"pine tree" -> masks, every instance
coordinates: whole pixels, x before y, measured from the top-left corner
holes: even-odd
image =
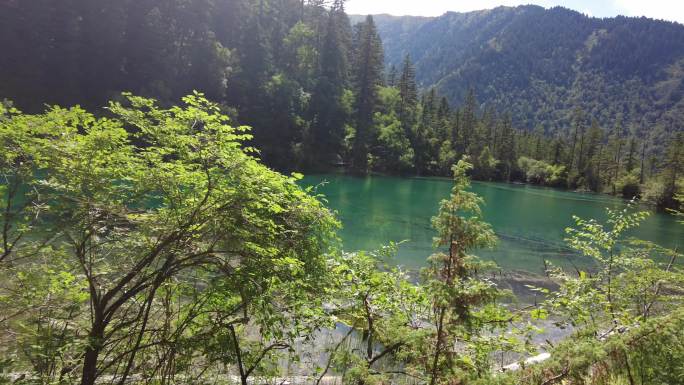
[[[430,174],[436,171],[439,167],[440,153],[448,152],[448,148],[442,151],[442,143],[438,143],[438,136],[436,132],[437,126],[437,116],[438,108],[436,90],[433,88],[426,93],[422,95],[418,112],[418,121],[413,130],[416,165],[417,170],[422,174]]]
[[[534,136],[534,159],[541,160],[545,160],[544,151],[544,130],[540,125],[535,129]]]
[[[612,131],[609,139],[607,155],[609,158],[605,165],[608,167],[608,174],[607,185],[611,186],[611,190],[614,195],[617,193],[617,188],[616,183],[620,175],[623,147],[624,144],[622,123],[619,119]]]
[[[645,139],[642,144],[641,156],[640,161],[640,184],[644,184],[645,178],[645,166],[646,150],[646,146],[647,142]]]
[[[598,121],[594,119],[587,135],[588,136],[586,148],[586,164],[583,170],[581,170],[581,174],[585,182],[585,184],[591,191],[600,191],[601,181],[600,175],[601,171],[601,160],[603,149],[603,132],[599,126]]]
[[[555,165],[559,165],[562,163],[563,159],[563,149],[565,145],[564,141],[563,140],[560,136],[557,136],[553,141],[552,160],[552,164]]]
[[[627,153],[625,167],[625,171],[630,172],[635,168],[637,152],[638,150],[638,145],[636,137],[633,135],[630,136],[627,148]]]
[[[466,97],[461,116],[461,128],[458,140],[458,151],[462,154],[469,154],[469,148],[474,135],[477,122],[477,103],[474,91],[471,87]]]
[[[494,112],[491,107],[485,107],[484,111],[482,115],[481,122],[484,128],[486,133],[485,140],[489,148],[492,153],[496,153],[496,143],[497,131],[496,117]]]
[[[386,82],[388,87],[396,87],[397,83],[397,79],[398,73],[397,69],[395,65],[392,65],[388,73]]]
[[[664,161],[663,181],[665,186],[662,198],[657,202],[659,209],[678,209],[680,203],[676,198],[678,192],[678,181],[684,171],[684,133],[680,132],[673,136],[667,149],[665,163]]]
[[[482,221],[480,206],[483,202],[482,198],[469,191],[470,183],[467,174],[472,168],[466,157],[453,167],[454,183],[450,198],[441,202],[439,213],[432,221],[437,234],[434,247],[447,249],[430,257],[429,266],[425,271],[427,292],[431,293],[432,307],[432,323],[435,328],[428,364],[429,384],[434,385],[448,379],[456,383],[467,383],[467,379],[459,378],[458,363],[469,353],[458,347],[463,344],[477,344],[479,332],[490,322],[492,316],[500,316],[506,312],[494,302],[501,294],[494,283],[478,278],[478,273],[489,266],[483,263],[475,256],[468,254],[473,250],[492,246],[496,241],[496,237],[490,225]],[[488,362],[472,358],[470,361],[480,370],[490,370]],[[494,339],[488,347],[496,351]]]
[[[437,118],[440,119],[448,119],[451,111],[448,100],[446,97],[441,97],[438,110],[437,113]]]
[[[318,80],[311,97],[310,113],[311,121],[311,128],[305,139],[305,162],[309,168],[321,168],[334,161],[341,151],[345,124],[347,120],[347,113],[343,104],[343,97],[348,81],[348,47],[345,41],[345,30],[348,26],[348,20],[344,12],[344,1],[336,0],[329,12],[327,18],[327,28],[320,55],[321,57]]]
[[[578,107],[574,110],[573,121],[573,130],[571,150],[567,165],[569,184],[573,186],[577,185],[577,179],[582,166],[583,158],[582,150],[583,152],[584,124],[584,112]]]
[[[407,54],[404,59],[402,71],[398,86],[400,93],[399,115],[399,119],[406,134],[410,141],[413,148],[416,149],[416,139],[413,133],[413,128],[415,124],[415,118],[418,94],[417,93],[417,87],[415,77],[415,68],[414,68],[409,55]]]
[[[264,26],[265,12],[264,0],[260,0],[258,5],[247,23],[247,26],[243,34],[240,52],[242,52],[241,63],[243,81],[245,82],[244,92],[248,101],[246,103],[252,104],[262,102],[262,96],[258,91],[265,83],[271,69],[272,59],[270,43]]]
[[[371,131],[373,127],[373,114],[376,108],[378,96],[378,87],[382,85],[383,79],[383,67],[384,57],[382,43],[371,15],[369,15],[364,23],[358,26],[355,42],[355,59],[353,65],[353,73],[355,96],[355,134],[352,151],[352,167],[358,171],[367,171],[369,149],[373,135]]]
[[[507,113],[501,121],[499,148],[497,159],[500,159],[503,170],[503,179],[507,181],[511,180],[513,169],[517,161],[515,138],[515,133],[512,124],[511,117]]]

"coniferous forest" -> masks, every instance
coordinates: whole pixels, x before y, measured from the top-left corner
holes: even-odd
[[[427,18],[347,15],[343,0],[0,0],[0,315],[0,384],[191,384],[421,385],[684,384],[684,276],[681,249],[634,237],[651,215],[681,231],[684,199],[683,25],[643,18],[594,19],[563,8],[516,7]],[[434,240],[434,254],[421,256],[421,269],[408,269],[395,262],[403,243],[362,251],[345,251],[339,215],[315,186],[304,187],[301,172],[445,178],[451,188],[427,226]],[[484,198],[474,191],[471,180],[536,185],[616,196],[602,218],[574,217],[555,252],[570,260],[571,269],[540,259],[540,274],[505,271],[478,254],[506,240],[483,216]]]
[[[684,58],[684,28],[677,24],[641,19],[591,19],[569,10],[533,7],[499,8],[491,12],[446,15],[436,20],[381,17],[382,32],[371,18],[354,17],[353,25],[344,10],[344,2],[219,0],[191,1],[71,1],[66,5],[48,1],[12,1],[3,3],[0,35],[8,53],[0,58],[0,93],[25,111],[41,111],[43,104],[75,105],[96,109],[125,90],[170,103],[194,90],[203,91],[239,123],[253,127],[254,144],[264,162],[277,170],[328,170],[338,165],[360,173],[449,176],[451,164],[465,154],[471,157],[475,166],[473,177],[480,180],[517,181],[645,199],[663,209],[676,207],[675,194],[682,189],[682,146],[680,110],[682,80],[676,65]],[[571,67],[576,55],[588,55],[567,97],[542,90],[569,86]],[[464,80],[440,79],[459,60],[467,60],[468,68],[452,69]],[[634,92],[663,94],[669,88],[667,99],[639,102]],[[659,92],[643,88],[616,89],[612,84],[658,84]],[[432,43],[449,47],[451,57],[431,56]],[[483,38],[490,47],[468,55]],[[430,37],[456,34],[455,43]],[[387,35],[389,55],[385,61],[382,35]]]

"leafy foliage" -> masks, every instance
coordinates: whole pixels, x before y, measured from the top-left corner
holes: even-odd
[[[596,263],[596,270],[589,272],[579,270],[575,276],[558,269],[551,270],[551,277],[559,282],[560,288],[557,292],[551,294],[547,305],[551,312],[561,314],[574,327],[597,332],[602,328],[612,324],[613,329],[632,326],[659,313],[665,313],[679,306],[681,298],[677,292],[684,282],[681,269],[673,263],[682,256],[675,250],[665,249],[651,243],[637,240],[624,240],[625,232],[637,226],[648,214],[643,212],[631,213],[627,209],[620,211],[608,210],[608,219],[605,225],[593,220],[585,220],[575,217],[576,227],[567,229],[568,245]]]
[[[2,275],[9,280],[1,295],[9,306],[2,315],[20,330],[18,338],[32,341],[41,351],[15,351],[10,354],[25,354],[38,373],[52,379],[77,377],[77,368],[82,369],[81,384],[91,384],[107,373],[118,373],[117,381],[125,382],[134,366],[149,376],[176,376],[175,364],[194,356],[196,350],[185,350],[188,330],[229,323],[236,327],[251,323],[261,325],[260,338],[265,341],[289,342],[304,333],[308,321],[317,318],[304,307],[317,299],[328,274],[326,253],[333,244],[337,223],[326,208],[297,186],[295,178],[285,177],[262,166],[242,143],[250,138],[245,127],[233,128],[215,105],[198,93],[183,98],[183,107],[160,108],[153,100],[125,94],[126,103],[110,103],[111,118],[97,118],[79,108],[63,109],[55,106],[42,115],[23,115],[12,109],[2,121],[1,140],[12,150],[3,154],[3,172],[9,179],[3,190],[3,207],[10,207],[3,217],[6,238]],[[248,365],[260,370],[259,361],[251,357]],[[177,307],[193,297],[187,308]],[[296,317],[299,323],[289,324],[289,317]],[[221,362],[232,365],[232,358]]]

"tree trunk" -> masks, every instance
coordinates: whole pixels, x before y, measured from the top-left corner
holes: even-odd
[[[641,161],[640,164],[641,164],[640,169],[640,184],[644,184],[644,165],[645,155],[646,145],[646,141],[644,140],[642,147]]]
[[[99,355],[102,349],[102,344],[104,333],[104,326],[101,321],[96,321],[93,326],[89,336],[89,344],[85,351],[83,362],[83,367],[81,385],[94,385],[97,378],[97,366]]]
[[[438,367],[439,359],[441,355],[443,334],[444,318],[445,314],[445,310],[443,307],[439,309],[440,313],[438,323],[437,338],[435,352],[433,359],[433,364],[431,370],[431,374],[430,385],[435,385],[436,383],[439,372]]]

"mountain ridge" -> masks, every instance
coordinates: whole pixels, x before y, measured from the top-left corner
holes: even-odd
[[[564,7],[545,8],[533,5],[513,7],[503,7],[471,12],[449,12],[437,17],[423,17],[378,15],[374,17],[383,41],[387,66],[400,67],[405,55],[409,54],[415,63],[418,82],[423,89],[435,87],[454,104],[462,103],[469,88],[474,89],[483,108],[487,106],[503,112],[509,111],[516,125],[530,129],[541,127],[547,132],[569,127],[577,107],[595,119],[606,129],[621,124],[638,135],[645,136],[660,131],[671,132],[681,130],[684,123],[684,25],[674,22],[638,17],[619,16],[608,18],[591,17]],[[361,16],[352,15],[352,22],[358,21]]]

